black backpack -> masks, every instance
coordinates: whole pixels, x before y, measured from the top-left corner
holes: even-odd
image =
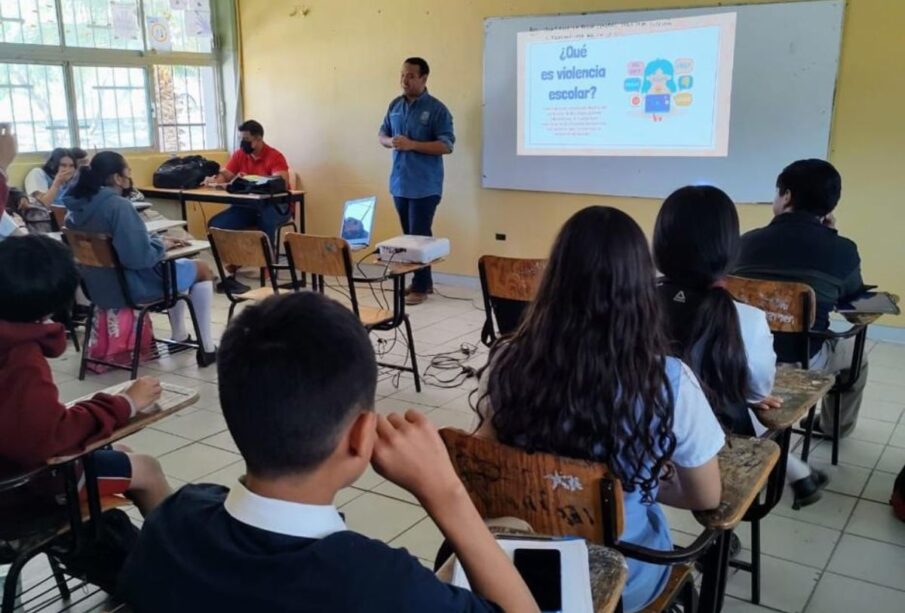
[[[288,191],[286,182],[281,176],[267,176],[255,180],[251,180],[241,177],[237,177],[226,186],[226,192],[234,194],[265,194],[269,195],[286,193]]]
[[[220,170],[219,163],[206,159],[201,156],[195,155],[180,158],[176,157],[165,161],[155,172],[153,176],[153,185],[158,188],[173,189],[190,189],[200,186],[206,177],[218,174]]]

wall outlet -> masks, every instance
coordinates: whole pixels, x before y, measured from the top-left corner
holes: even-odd
[[[506,241],[507,236],[503,233],[496,233],[494,238],[498,241]]]

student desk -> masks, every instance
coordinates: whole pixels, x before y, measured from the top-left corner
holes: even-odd
[[[616,610],[618,604],[627,579],[628,570],[624,557],[616,550],[594,543],[588,543],[589,565],[592,597],[594,605],[595,613],[611,613]],[[507,535],[529,539],[536,538],[544,538],[532,533],[516,529],[491,526],[490,531],[495,534]],[[455,558],[453,554],[436,573],[439,580],[449,583],[452,579]]]
[[[744,518],[745,514],[763,488],[773,468],[780,459],[780,447],[773,440],[735,436],[730,436],[718,456],[722,488],[721,503],[715,510],[693,513],[696,519],[703,527],[722,531],[715,542],[702,559],[703,570],[699,613],[718,613],[722,607],[728,573],[730,536],[736,525]]]
[[[764,410],[755,409],[755,413],[759,421],[770,430],[779,431],[789,428],[796,424],[811,407],[816,405],[829,391],[835,383],[835,376],[815,371],[810,371],[790,366],[782,366],[777,369],[772,395],[782,398],[783,404],[780,408]]]
[[[149,234],[154,234],[161,233],[173,228],[182,227],[186,226],[187,222],[183,220],[177,220],[159,219],[145,222],[145,226]],[[56,240],[62,240],[62,232],[51,232],[46,235]]]
[[[148,198],[178,201],[181,208],[181,215],[183,220],[187,220],[187,202],[212,203],[236,206],[257,207],[268,205],[289,204],[298,203],[297,217],[299,232],[305,233],[305,192],[301,190],[293,190],[279,194],[270,195],[266,194],[231,194],[224,189],[211,187],[201,187],[190,189],[170,189],[149,186],[137,188]]]
[[[160,219],[145,222],[145,225],[149,233],[161,233],[174,228],[187,226],[187,222],[184,220],[178,220]]]
[[[47,463],[51,466],[65,464],[64,469],[68,472],[67,479],[68,496],[76,496],[75,473],[73,459],[78,457],[82,458],[90,517],[95,520],[101,517],[100,499],[93,456],[90,452],[100,449],[139,431],[152,424],[196,402],[199,398],[199,391],[166,383],[162,383],[162,394],[153,409],[137,413],[128,423],[112,432],[108,437],[93,442],[78,453],[49,459]],[[98,391],[114,395],[120,393],[130,385],[132,381],[112,386]],[[99,392],[95,392],[66,404],[70,406],[80,401],[88,399]],[[100,530],[100,522],[93,521],[94,530]]]
[[[420,263],[386,262],[380,260],[375,257],[371,258],[365,258],[354,265],[353,283],[380,284],[386,281],[392,281],[393,285],[391,303],[387,308],[393,312],[393,318],[385,323],[373,327],[373,329],[383,331],[395,330],[405,323],[405,277],[409,274],[443,261],[441,258],[426,264]],[[377,362],[381,366],[412,373],[414,378],[417,393],[421,391],[420,378],[414,358],[411,366]]]
[[[64,463],[85,453],[99,449],[137,432],[154,423],[198,401],[200,393],[196,390],[163,382],[161,383],[162,393],[154,408],[146,411],[137,413],[127,424],[114,431],[110,436],[87,445],[80,453],[63,456],[59,456],[48,460],[48,464],[55,465]],[[106,388],[67,403],[67,407],[71,407],[78,402],[89,399],[97,393],[104,393],[115,395],[123,392],[133,382],[129,381]]]
[[[180,258],[185,258],[193,256],[205,251],[210,250],[210,244],[208,241],[196,240],[187,241],[189,245],[181,247],[177,247],[166,251],[164,258],[164,261],[173,261]]]

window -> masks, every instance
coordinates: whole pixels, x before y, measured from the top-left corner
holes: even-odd
[[[222,144],[219,55],[214,45],[212,5],[231,5],[231,0],[35,0],[0,0],[0,121],[14,124],[21,152],[45,152],[57,147],[78,146],[88,150],[140,148],[172,152],[219,148]]]
[[[158,136],[163,151],[179,151],[209,149],[219,143],[219,135],[215,127],[217,123],[208,119],[216,113],[215,78],[213,69],[205,66],[155,66],[155,83]]]
[[[59,29],[56,10],[53,0],[0,0],[0,43],[34,44],[39,45],[58,45],[60,41]]]
[[[63,70],[61,66],[30,64],[0,63],[0,121],[7,121],[14,124],[18,137],[20,150],[27,151],[49,150],[59,146],[67,146],[70,140],[68,114],[65,102]]]
[[[98,66],[80,67],[73,68],[76,95],[79,141],[84,149],[95,149],[148,147],[152,144],[148,113],[145,73],[141,68]]]

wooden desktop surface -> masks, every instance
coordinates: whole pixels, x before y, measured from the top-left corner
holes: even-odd
[[[224,203],[228,203],[231,200],[266,200],[275,197],[282,197],[288,193],[294,196],[306,194],[304,190],[292,190],[275,194],[234,194],[227,192],[225,188],[204,186],[196,188],[186,189],[180,189],[158,188],[150,186],[138,187],[139,191],[152,198],[156,197],[163,198],[170,196],[177,199],[183,197],[187,200],[191,200],[193,196],[201,196],[205,198],[222,198]]]
[[[153,423],[158,421],[198,401],[200,393],[196,390],[163,382],[161,385],[163,390],[160,398],[153,409],[138,413],[125,425],[114,431],[110,436],[87,445],[82,453],[65,456],[61,456],[48,460],[48,464],[55,465],[64,463],[86,452],[93,451],[115,442],[139,431]],[[123,392],[132,382],[130,381],[112,386],[70,402],[66,406],[71,406],[80,401],[89,399],[99,392],[115,395]]]
[[[783,399],[783,404],[780,408],[765,410],[756,409],[755,413],[759,421],[770,430],[783,430],[796,424],[812,406],[816,405],[829,391],[835,383],[835,376],[818,372],[805,370],[789,366],[781,366],[777,370],[772,394]]]
[[[624,557],[616,550],[594,543],[588,543],[589,563],[591,590],[595,613],[611,613],[616,610],[626,582],[628,570]],[[494,534],[528,538],[546,538],[530,532],[515,529],[491,526],[490,531]],[[439,579],[447,583],[452,581],[454,566],[456,558],[454,554],[438,570],[436,574]]]
[[[174,248],[166,251],[165,253],[164,260],[166,261],[193,256],[210,249],[210,244],[208,241],[194,240],[190,240],[188,246]]]
[[[708,528],[727,530],[734,528],[742,519],[744,515],[766,483],[768,476],[779,459],[780,447],[772,440],[748,437],[730,436],[724,448],[719,452],[718,457],[722,488],[721,504],[712,511],[694,512],[695,517],[699,523]]]

